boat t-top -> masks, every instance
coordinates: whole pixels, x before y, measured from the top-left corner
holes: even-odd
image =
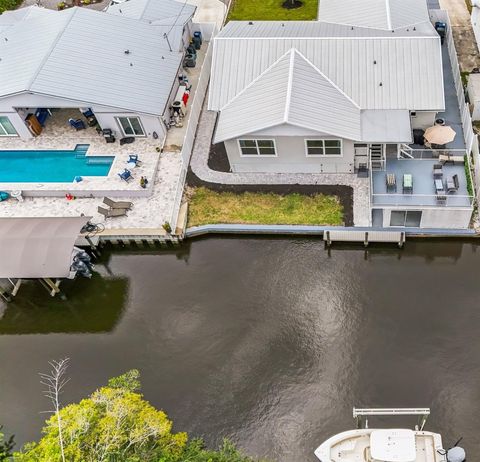
[[[440,434],[423,430],[431,409],[407,408],[359,409],[353,408],[353,416],[357,423],[357,429],[343,432],[331,437],[315,450],[316,457],[322,462],[466,462],[465,451],[457,445],[447,450],[443,448],[442,439]],[[415,414],[418,418],[418,422],[414,429],[396,428],[384,429],[368,428],[368,416],[405,416]]]

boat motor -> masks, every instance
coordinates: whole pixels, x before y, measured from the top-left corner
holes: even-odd
[[[447,462],[465,462],[466,460],[466,453],[464,449],[458,446],[454,446],[454,447],[448,450],[447,453]]]

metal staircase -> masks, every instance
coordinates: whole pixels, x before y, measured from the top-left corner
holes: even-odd
[[[386,162],[384,144],[371,144],[369,148],[370,153],[371,167],[373,171],[381,171],[385,170],[385,166]]]

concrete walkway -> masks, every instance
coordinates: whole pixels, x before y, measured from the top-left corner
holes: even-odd
[[[343,185],[352,187],[354,202],[353,206],[354,226],[370,226],[369,197],[369,178],[359,178],[353,174],[301,174],[247,173],[228,173],[211,170],[208,166],[208,159],[211,141],[215,124],[216,113],[206,110],[205,104],[200,118],[190,166],[194,174],[203,181],[220,184],[284,184],[327,185]]]

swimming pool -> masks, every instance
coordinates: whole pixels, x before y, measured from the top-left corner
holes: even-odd
[[[31,182],[43,183],[60,182],[73,182],[76,176],[107,176],[114,160],[114,156],[85,156],[89,145],[77,145],[75,149],[70,151],[49,150],[29,151],[0,151],[0,182],[20,182],[24,183]]]

